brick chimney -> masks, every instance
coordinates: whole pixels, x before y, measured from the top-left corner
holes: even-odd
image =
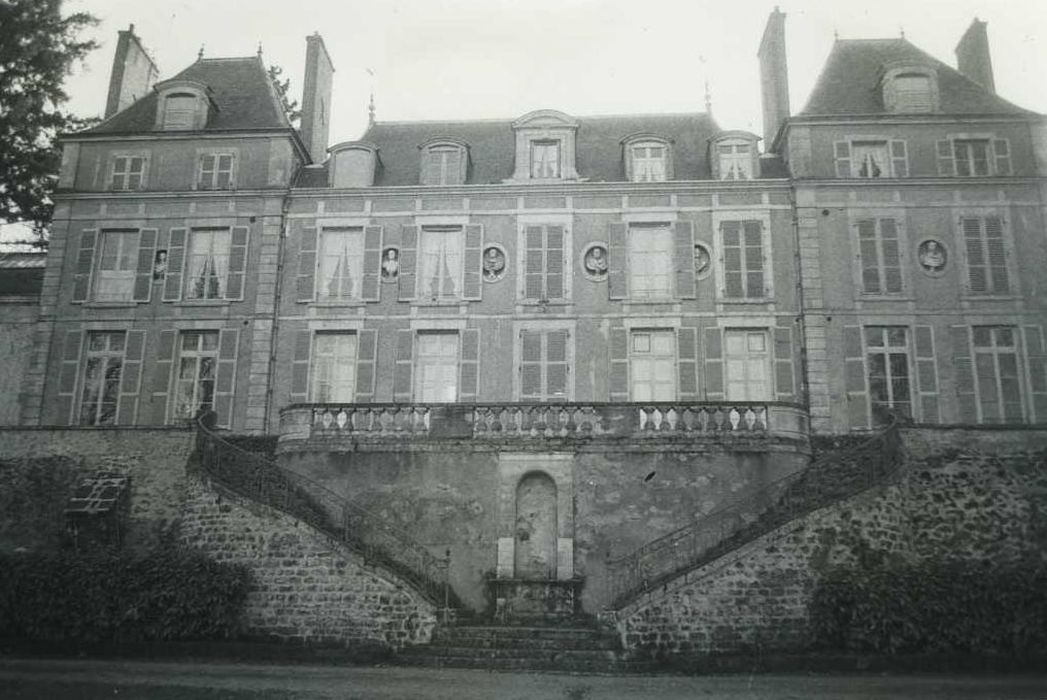
[[[977,83],[991,92],[995,93],[995,87],[987,33],[987,23],[975,18],[960,40],[955,49],[960,73]]]
[[[128,30],[119,30],[104,115],[105,119],[124,109],[148,93],[158,78],[158,70],[153,60],[149,57],[139,39],[134,33],[134,25],[130,24]]]
[[[758,52],[760,67],[765,148],[770,149],[781,126],[790,115],[790,110],[785,39],[785,15],[776,6],[768,19]]]
[[[307,40],[306,62],[304,80],[300,134],[313,162],[320,163],[324,161],[328,145],[333,74],[334,68],[322,38],[318,33],[314,32]]]

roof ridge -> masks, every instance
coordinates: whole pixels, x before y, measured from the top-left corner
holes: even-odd
[[[518,115],[513,117],[462,119],[430,119],[408,120],[381,120],[374,122],[373,126],[391,126],[437,124],[470,124],[493,123],[511,123],[519,118]],[[596,114],[580,115],[568,114],[577,120],[592,119],[650,118],[655,117],[699,117],[712,118],[708,112],[698,111],[694,112],[656,112]]]

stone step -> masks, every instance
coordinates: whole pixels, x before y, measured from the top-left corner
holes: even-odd
[[[463,625],[439,626],[434,632],[434,639],[490,639],[494,640],[517,639],[539,639],[555,641],[607,639],[616,639],[615,634],[611,631],[593,627],[553,627],[549,626],[535,627],[484,625],[467,626]]]
[[[478,649],[507,648],[546,650],[566,650],[570,649],[589,650],[607,650],[614,651],[620,649],[620,642],[617,637],[567,638],[556,639],[519,637],[492,637],[484,635],[444,635],[434,634],[432,647],[444,647],[448,646],[469,647]]]
[[[419,655],[423,656],[436,655],[446,658],[503,659],[517,658],[522,659],[549,660],[563,659],[593,661],[613,661],[617,659],[616,650],[596,649],[564,649],[560,650],[525,648],[479,648],[471,646],[430,646],[409,648],[401,652],[407,656]]]
[[[489,670],[582,672],[589,673],[646,673],[656,670],[656,663],[651,661],[627,660],[612,658],[597,659],[576,657],[566,654],[553,657],[540,658],[534,657],[497,657],[493,658],[472,656],[447,656],[421,652],[408,655],[402,654],[396,658],[401,664],[434,668],[471,668]]]

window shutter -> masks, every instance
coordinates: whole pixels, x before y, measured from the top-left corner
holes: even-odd
[[[86,229],[81,232],[73,282],[72,302],[85,302],[89,296],[91,278],[94,267],[94,254],[98,236],[98,229]]]
[[[245,276],[249,235],[249,227],[243,226],[233,226],[231,233],[230,256],[225,297],[228,300],[242,300],[244,296]]]
[[[481,300],[483,262],[482,258],[483,240],[483,226],[479,224],[469,224],[465,226],[464,263],[463,299],[470,300]]]
[[[355,401],[359,403],[369,403],[375,400],[377,342],[378,331],[374,329],[363,329],[358,332],[358,344],[356,370],[356,382]]]
[[[1028,367],[1028,386],[1030,387],[1032,412],[1031,422],[1047,423],[1047,359],[1042,328],[1037,325],[1025,325],[1024,332],[1025,351]]]
[[[1012,166],[1008,139],[993,139],[993,145],[995,160],[995,175],[1012,175]]]
[[[992,292],[998,294],[1006,294],[1010,292],[1010,288],[1008,276],[1007,259],[1003,236],[1003,226],[1002,219],[997,216],[990,216],[985,218],[985,231],[989,270],[992,281]]]
[[[383,242],[383,226],[364,226],[364,248],[362,294],[361,296],[364,301],[380,301],[380,286],[381,258]]]
[[[869,427],[870,422],[863,341],[862,340],[862,328],[858,326],[844,326],[843,331],[843,340],[845,389],[847,396],[848,424],[851,428],[864,429]]]
[[[402,301],[415,299],[416,294],[417,255],[419,232],[419,227],[412,225],[402,225],[401,230],[401,247],[399,273],[399,289],[398,299]],[[410,394],[410,387],[408,387],[408,399]]]
[[[936,141],[936,155],[938,174],[944,176],[953,176],[956,174],[955,169],[955,159],[952,141],[948,139],[944,139]]]
[[[709,327],[704,329],[703,338],[704,342],[705,374],[705,399],[715,401],[722,401],[725,397],[724,387],[722,333],[720,327]]]
[[[412,396],[413,380],[413,357],[414,331],[407,329],[398,329],[397,333],[396,356],[394,370],[393,397],[396,402],[409,402]]]
[[[630,393],[629,388],[629,355],[628,351],[629,337],[629,330],[623,327],[612,327],[610,331],[609,344],[609,397],[611,401],[628,401]]]
[[[925,423],[940,423],[940,413],[938,395],[938,385],[932,326],[918,325],[915,329],[915,350],[917,383],[920,402],[920,420]]]
[[[677,357],[678,395],[681,400],[696,400],[698,395],[697,378],[697,329],[692,327],[679,327],[677,331]]]
[[[225,428],[231,428],[233,424],[233,410],[235,386],[236,364],[239,347],[239,329],[220,329],[219,334],[219,341],[218,358],[216,374],[214,407],[217,415],[217,426]]]
[[[294,345],[291,368],[290,403],[303,403],[309,401],[309,375],[313,333],[309,330],[298,330],[294,336]]]
[[[961,218],[961,227],[964,237],[968,278],[968,287],[970,292],[988,292],[988,271],[982,244],[981,220],[977,218]]]
[[[457,148],[447,152],[445,156],[446,160],[445,178],[443,184],[450,185],[462,184],[464,180],[462,176],[462,151]]]
[[[522,399],[528,398],[533,399],[540,397],[543,393],[542,380],[542,331],[522,330],[520,334],[520,348],[521,353],[520,366],[520,394]]]
[[[955,380],[958,414],[958,418],[961,423],[973,424],[978,422],[977,407],[977,398],[974,382],[973,364],[971,353],[970,331],[967,326],[956,325],[951,327],[951,337],[953,356],[953,364],[956,373]]]
[[[859,252],[859,261],[861,272],[863,293],[870,294],[877,294],[882,292],[880,277],[879,257],[877,248],[876,223],[874,219],[862,219],[855,223],[858,232]]]
[[[907,142],[904,140],[892,140],[890,143],[893,177],[903,178],[909,176],[907,149]]]
[[[564,227],[559,225],[553,225],[545,227],[545,298],[550,299],[565,299],[565,285],[564,254],[565,234]]]
[[[296,301],[301,302],[312,301],[315,297],[315,280],[317,263],[318,230],[317,226],[305,226],[301,228],[299,249],[298,270],[296,281],[297,292]]]
[[[613,222],[608,225],[608,237],[609,241],[608,256],[608,288],[609,298],[613,300],[626,299],[628,295],[628,259],[627,224],[620,222]]]
[[[903,289],[901,269],[901,255],[899,233],[896,221],[892,219],[880,219],[879,224],[883,258],[884,289],[885,293],[901,293]]]
[[[764,267],[765,263],[763,247],[762,223],[758,221],[745,221],[743,226],[745,238],[745,285],[746,289],[745,296],[749,298],[761,298],[767,296]]]
[[[137,302],[146,302],[150,301],[152,285],[152,273],[154,253],[156,248],[158,230],[154,228],[140,229],[139,238],[138,257],[132,299]]]
[[[544,295],[544,231],[542,226],[526,226],[524,230],[524,268],[521,276],[522,290],[522,298],[529,300],[540,300]]]
[[[774,351],[775,385],[776,401],[794,401],[796,396],[793,354],[792,331],[790,326],[781,325],[773,328],[774,338]]]
[[[141,386],[146,330],[128,330],[126,336],[124,356],[122,364],[119,407],[117,419],[117,425],[133,425],[137,424],[138,405]]]
[[[742,248],[740,221],[725,221],[721,223],[722,244],[719,249],[724,271],[721,292],[724,297],[739,298],[744,296],[744,283],[741,254]]]
[[[459,401],[466,402],[474,402],[478,400],[479,386],[479,357],[480,329],[465,329],[461,335],[459,371]]]
[[[159,335],[156,361],[153,367],[153,378],[151,394],[149,424],[162,425],[167,422],[167,403],[178,336],[178,332],[174,329],[161,331]]]
[[[848,141],[836,141],[834,144],[834,156],[836,177],[841,178],[850,178],[852,175],[850,145]]]
[[[568,380],[569,370],[567,349],[570,337],[569,332],[565,329],[547,331],[545,338],[545,364],[546,386],[544,390],[545,395],[552,400],[567,400],[569,396],[568,387]]]
[[[675,272],[676,296],[681,299],[696,299],[694,252],[694,242],[693,223],[689,221],[677,221],[674,226]]]
[[[168,265],[166,273],[162,301],[177,301],[181,299],[183,270],[185,262],[185,253],[187,233],[187,228],[171,228],[168,249]]]
[[[56,422],[60,424],[73,424],[75,420],[74,408],[75,404],[75,393],[80,370],[80,361],[82,354],[83,331],[78,330],[66,332],[63,342],[58,382],[58,393]]]

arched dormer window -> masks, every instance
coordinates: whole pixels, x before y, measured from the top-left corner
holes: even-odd
[[[926,66],[909,64],[890,67],[885,71],[882,82],[884,104],[887,111],[895,113],[926,113],[938,111],[938,91],[937,74],[933,68]]]
[[[635,182],[660,182],[673,179],[672,156],[672,141],[664,137],[646,133],[632,134],[621,141],[627,180]]]
[[[209,96],[209,87],[197,82],[188,80],[168,80],[154,86],[158,93],[158,102],[155,126],[156,130],[175,131],[187,131],[200,130],[206,127],[211,110],[217,108]]]
[[[509,182],[547,183],[578,180],[579,176],[576,167],[575,153],[576,133],[580,125],[574,118],[555,110],[537,110],[523,116],[512,123],[516,144],[514,173]]]
[[[710,140],[710,159],[713,178],[719,180],[749,180],[759,177],[759,155],[757,145],[759,137],[749,132],[739,131],[726,131]]]
[[[420,181],[422,185],[434,186],[457,185],[465,183],[467,175],[469,160],[469,153],[467,144],[458,140],[445,138],[440,138],[427,141],[419,146],[420,154]]]
[[[374,144],[360,141],[343,142],[330,147],[328,151],[331,155],[329,178],[332,187],[338,188],[361,187],[370,187],[374,185],[375,177],[380,166],[379,149]]]

